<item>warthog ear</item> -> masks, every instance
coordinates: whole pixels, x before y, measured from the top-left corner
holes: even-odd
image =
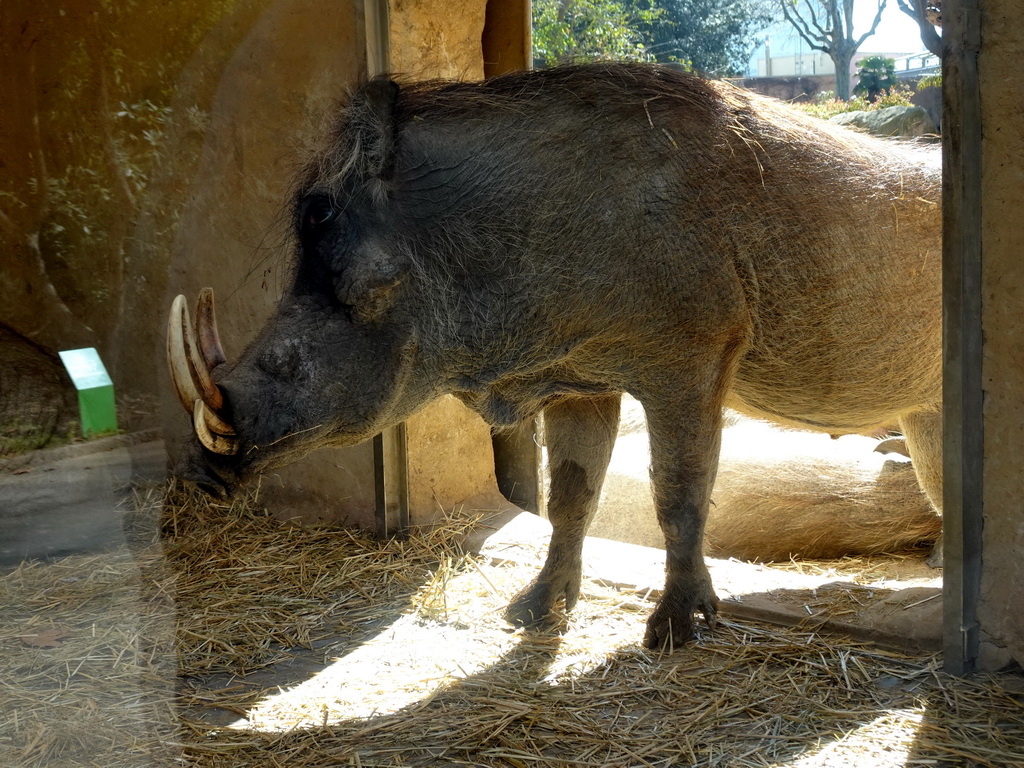
[[[395,107],[400,90],[399,85],[385,76],[378,76],[369,81],[356,91],[349,106],[349,130],[355,134],[357,152],[362,154],[362,163],[367,175],[388,181],[393,173],[396,148]]]
[[[372,256],[356,260],[344,271],[339,284],[338,295],[342,303],[350,307],[355,319],[363,321],[372,321],[393,305],[398,295],[397,289],[404,280],[409,271],[407,262],[389,255],[378,252]]]

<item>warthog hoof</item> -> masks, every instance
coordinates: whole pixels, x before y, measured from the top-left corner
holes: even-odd
[[[670,648],[677,647],[692,639],[694,632],[694,614],[698,612],[702,613],[709,629],[715,630],[718,601],[709,581],[695,589],[667,590],[656,608],[648,620],[644,643],[644,647],[651,648],[663,647]]]
[[[572,610],[578,599],[580,588],[580,575],[578,570],[575,576],[571,575],[549,579],[544,577],[543,573],[529,585],[518,593],[508,606],[505,614],[506,620],[517,626],[528,626],[537,624],[545,621],[558,600],[563,599],[565,612]]]

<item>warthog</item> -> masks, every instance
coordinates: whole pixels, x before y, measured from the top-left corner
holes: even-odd
[[[580,588],[582,539],[595,509],[616,433],[621,391],[643,403],[649,425],[655,505],[667,548],[666,589],[646,628],[646,646],[681,642],[691,636],[697,611],[713,626],[718,602],[700,549],[716,469],[723,406],[791,425],[841,434],[901,426],[924,488],[933,500],[940,499],[940,195],[938,174],[905,150],[816,121],[732,87],[661,67],[599,64],[511,74],[480,82],[408,84],[377,77],[357,88],[323,149],[302,172],[294,200],[295,276],[272,318],[233,366],[225,365],[216,337],[209,296],[202,300],[195,335],[179,297],[171,314],[171,367],[197,432],[179,471],[213,492],[225,492],[248,475],[296,459],[319,446],[357,444],[445,393],[453,393],[493,425],[514,425],[544,410],[552,478],[548,506],[553,533],[545,566],[508,608],[510,621],[541,621],[559,600],[572,609]]]

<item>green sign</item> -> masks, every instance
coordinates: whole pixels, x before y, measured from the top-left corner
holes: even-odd
[[[60,357],[78,393],[78,397],[83,435],[90,436],[117,431],[117,420],[113,384],[95,348],[84,348],[59,352]]]

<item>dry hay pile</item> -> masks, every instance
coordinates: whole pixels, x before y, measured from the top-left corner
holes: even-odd
[[[457,545],[465,523],[383,544],[346,530],[302,529],[276,522],[251,505],[226,506],[180,495],[162,510],[163,535],[155,540],[145,525],[161,513],[160,493],[140,497],[133,517],[142,524],[132,545],[106,555],[24,565],[0,578],[4,610],[0,632],[4,705],[0,729],[0,766],[182,766],[240,768],[251,766],[817,766],[1024,766],[1024,685],[1014,676],[955,680],[941,674],[936,658],[902,656],[804,631],[726,621],[691,645],[668,654],[638,646],[650,601],[589,582],[575,612],[553,629],[514,632],[502,619],[502,607],[531,574],[525,566],[489,563],[461,555]]]

